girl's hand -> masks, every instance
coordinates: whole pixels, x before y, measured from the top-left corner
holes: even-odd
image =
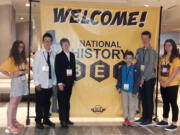
[[[24,71],[17,71],[12,73],[13,75],[12,74],[13,79],[15,77],[21,76],[20,75],[24,74]]]
[[[13,73],[9,73],[8,77],[12,79],[13,77],[14,79],[14,74]]]
[[[0,69],[0,73],[1,71],[2,73],[10,78],[13,78],[13,73],[8,73],[7,71]]]
[[[160,81],[160,86],[163,87],[163,81]]]
[[[168,82],[164,81],[162,81],[161,80],[160,85],[165,88],[168,86]]]
[[[24,75],[29,73],[29,70],[23,70],[25,71],[21,71],[21,75]]]
[[[120,94],[121,92],[120,87],[119,89],[117,89]]]
[[[28,74],[29,72],[29,70],[25,70],[24,73],[24,74]]]

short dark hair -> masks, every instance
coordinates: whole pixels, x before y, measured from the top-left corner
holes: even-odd
[[[132,51],[126,50],[126,52],[124,54],[124,58],[128,55],[132,56],[133,57],[134,57],[134,53]]]
[[[146,35],[148,35],[150,39],[151,37],[151,32],[147,31],[143,31],[145,32],[142,32],[141,36]]]
[[[70,45],[70,43],[69,39],[65,38],[62,38],[60,41],[60,43],[61,47],[63,43],[66,42]]]
[[[51,39],[52,42],[53,40],[53,38],[51,34],[49,33],[45,33],[43,36],[43,42],[46,37],[52,38]]]

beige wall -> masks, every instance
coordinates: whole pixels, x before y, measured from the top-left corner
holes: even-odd
[[[41,42],[40,33],[41,35],[40,30],[40,15],[38,14],[32,14],[33,18],[32,16],[32,41],[31,50],[33,51],[37,51],[40,47],[40,40]]]
[[[4,60],[8,57],[9,53],[9,51],[13,42],[15,41],[16,37],[15,20],[16,22],[15,17],[15,9],[10,5],[0,5],[0,30],[1,34],[0,39],[0,65],[2,64]]]
[[[33,15],[32,22],[32,30],[31,45],[31,51],[33,51],[33,52],[38,50],[40,46],[40,20],[39,15]],[[25,41],[24,42],[26,46],[26,53],[28,54],[29,38],[29,22],[19,22],[21,23],[17,23],[16,26],[16,38],[19,40]]]
[[[28,50],[29,40],[29,22],[20,22],[22,23],[17,23],[16,26],[16,38],[17,40],[21,40],[25,43],[26,49],[26,54],[28,54]]]

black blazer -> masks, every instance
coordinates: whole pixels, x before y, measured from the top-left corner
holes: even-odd
[[[61,53],[60,51],[60,53],[56,55],[55,62],[55,71],[57,80],[57,84],[61,83],[66,84],[68,80],[68,83],[73,83],[76,79],[76,71],[75,60],[75,56],[74,54],[70,52],[70,63],[65,53],[64,52],[63,50]],[[67,77],[66,72],[67,69],[70,69],[68,68],[72,69],[72,75],[71,77]]]

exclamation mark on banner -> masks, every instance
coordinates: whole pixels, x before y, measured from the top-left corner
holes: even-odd
[[[147,12],[145,11],[146,12],[142,12],[139,25],[140,28],[144,27],[145,19],[146,21]]]

